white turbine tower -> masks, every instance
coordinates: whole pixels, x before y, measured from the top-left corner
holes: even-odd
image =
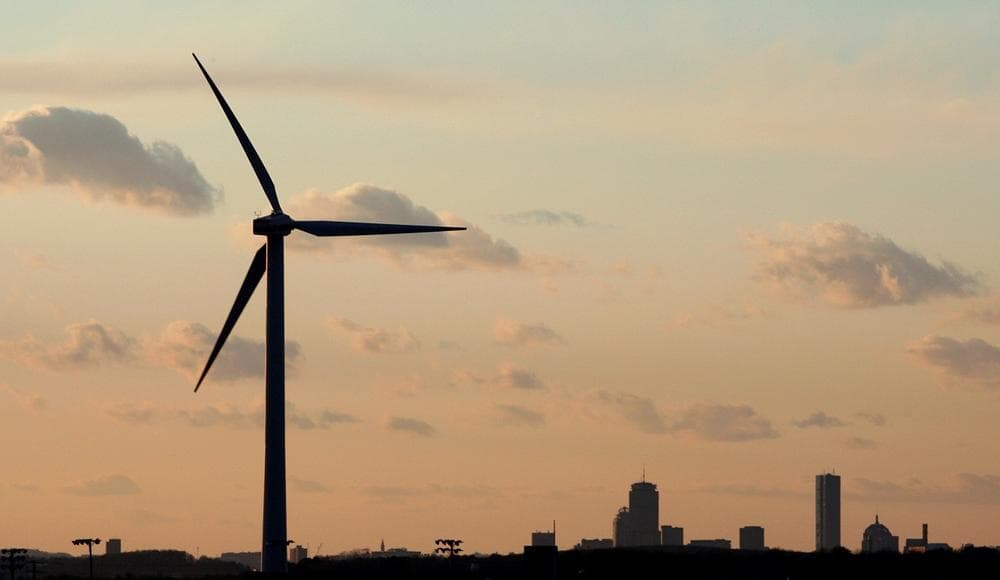
[[[350,236],[439,232],[466,228],[437,225],[407,225],[316,220],[306,221],[294,220],[282,211],[273,182],[246,134],[216,85],[194,53],[195,60],[223,110],[254,170],[272,208],[272,214],[253,220],[253,232],[266,238],[265,244],[257,251],[195,388],[197,391],[265,272],[267,276],[266,329],[265,462],[264,477],[262,567],[263,573],[282,573],[287,571],[287,534],[285,456],[285,361],[283,257],[285,236],[297,229],[316,236]]]

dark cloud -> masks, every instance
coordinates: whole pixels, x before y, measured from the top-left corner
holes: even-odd
[[[413,418],[401,417],[391,417],[388,421],[387,425],[390,430],[407,433],[424,437],[429,437],[436,434],[436,430],[432,425],[425,421]]]
[[[769,420],[757,414],[753,408],[748,405],[705,404],[692,407],[682,412],[679,419],[671,427],[671,431],[680,432],[691,432],[704,439],[712,441],[739,442],[775,438],[779,435]]]
[[[448,270],[482,269],[487,270],[522,268],[521,252],[507,242],[494,238],[478,227],[452,214],[445,212],[436,213],[425,207],[414,204],[409,198],[396,192],[365,184],[354,184],[333,193],[309,192],[291,198],[286,205],[290,213],[298,219],[322,219],[431,225],[452,225],[468,227],[467,231],[448,233],[435,233],[412,235],[368,236],[338,239],[335,246],[326,239],[302,234],[289,237],[288,247],[293,250],[330,252],[337,248],[348,248],[370,250],[397,265],[409,265]]]
[[[805,419],[793,422],[794,425],[799,428],[806,428],[815,427],[821,429],[825,429],[846,426],[845,422],[835,417],[827,415],[824,411],[817,411]]]
[[[498,374],[494,381],[499,387],[527,390],[540,390],[545,388],[544,382],[533,372],[527,369],[521,368],[508,364],[504,364],[499,367]]]
[[[191,215],[211,211],[220,196],[218,191],[208,184],[195,165],[176,145],[158,141],[148,146],[132,135],[122,123],[110,115],[63,107],[40,107],[9,114],[0,119],[0,185],[18,186],[27,183],[69,185],[78,193],[91,200],[109,200],[115,203],[153,209],[174,215]]]
[[[929,485],[917,479],[912,479],[902,482],[898,482],[861,478],[853,479],[848,498],[882,502],[897,502],[1000,505],[1000,475],[986,474],[960,473],[952,485]]]
[[[481,485],[450,485],[429,484],[422,486],[392,486],[378,485],[365,487],[360,491],[364,494],[383,501],[395,503],[401,502],[407,499],[418,497],[446,497],[459,500],[474,500],[497,497],[501,494],[500,490],[494,487]]]
[[[499,414],[499,423],[506,426],[525,427],[539,427],[545,424],[545,418],[544,414],[540,413],[519,405],[497,404],[496,408]]]
[[[583,227],[592,225],[586,218],[577,213],[569,211],[556,211],[541,209],[504,214],[498,216],[504,222],[517,225],[542,225],[546,226],[569,225],[579,227]]]
[[[989,389],[1000,389],[1000,348],[978,338],[962,340],[934,335],[930,335],[910,345],[907,351],[922,363],[938,370],[955,383],[962,385],[971,385]]]
[[[130,478],[124,475],[109,475],[90,480],[82,481],[66,486],[64,490],[75,495],[86,496],[117,496],[134,495],[140,493],[141,489],[137,483]]]
[[[923,302],[933,298],[946,296],[963,297],[974,294],[979,285],[975,277],[948,261],[936,266],[919,254],[902,249],[889,239],[877,234],[867,233],[852,225],[839,222],[816,223],[808,228],[789,228],[783,238],[772,237],[764,233],[747,234],[748,246],[757,254],[757,278],[778,288],[793,298],[820,296],[832,305],[853,308],[865,308]]]
[[[614,393],[606,391],[598,391],[597,396],[600,401],[611,406],[628,422],[643,432],[650,433],[664,433],[668,431],[666,422],[654,403],[651,399],[625,393]]]
[[[199,376],[218,334],[201,324],[185,321],[174,321],[169,324],[161,336],[148,342],[146,346],[146,358],[150,363],[175,370],[193,381]],[[207,380],[229,381],[263,377],[265,368],[265,342],[230,335],[207,377]],[[285,356],[286,372],[294,372],[296,361],[300,354],[300,345],[294,341],[286,341]]]
[[[352,343],[357,351],[378,354],[388,354],[411,353],[420,349],[421,343],[408,329],[401,327],[396,330],[366,327],[346,318],[331,316],[326,320],[331,328],[345,333],[352,337]]]
[[[19,339],[0,342],[0,356],[10,359],[30,367],[52,370],[76,370],[108,364],[122,364],[136,361],[137,341],[115,328],[92,320],[85,323],[77,323],[68,325],[65,330],[67,337],[62,343],[46,346],[33,336],[29,336]]]
[[[530,324],[504,318],[496,319],[493,329],[493,336],[498,343],[510,346],[526,346],[539,344],[544,345],[557,345],[565,343],[564,339],[552,328],[542,323]]]

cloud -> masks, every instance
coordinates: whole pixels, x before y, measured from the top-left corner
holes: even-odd
[[[436,429],[430,424],[425,421],[413,418],[401,417],[392,417],[388,420],[387,427],[393,431],[402,432],[424,437],[429,437],[436,434]]]
[[[38,251],[22,249],[14,249],[14,255],[15,259],[18,263],[27,268],[33,270],[52,270],[53,266],[46,255]]]
[[[203,59],[215,78],[224,80],[226,89],[274,91],[278,90],[296,93],[335,94],[339,97],[368,104],[397,102],[409,110],[416,104],[441,106],[472,98],[480,98],[485,86],[466,75],[460,77],[443,75],[431,70],[375,70],[370,66],[363,67],[302,65],[297,66],[286,63],[274,67],[255,61],[251,66],[226,67],[224,63],[216,64]],[[175,92],[179,90],[195,90],[200,97],[208,90],[204,81],[194,68],[193,62],[170,66],[148,62],[140,69],[127,63],[119,63],[103,60],[89,60],[84,67],[76,62],[25,60],[21,58],[0,61],[0,94],[126,95],[148,95],[152,92]]]
[[[853,480],[849,497],[869,501],[958,504],[982,504],[995,505],[1000,504],[1000,475],[986,474],[959,473],[953,485],[929,485],[917,479],[911,479],[904,482],[898,482],[860,478]]]
[[[795,426],[801,429],[813,427],[824,429],[846,426],[845,422],[835,417],[827,415],[824,411],[818,411],[803,420],[792,422]]]
[[[82,481],[69,485],[64,488],[68,493],[81,496],[117,496],[134,495],[140,493],[141,489],[137,483],[130,478],[124,475],[109,475],[90,480]]]
[[[477,269],[482,270],[516,269],[524,266],[520,252],[506,241],[494,238],[478,227],[452,214],[445,212],[436,213],[425,207],[417,205],[407,197],[397,192],[366,184],[354,184],[332,193],[325,193],[313,190],[289,199],[286,205],[291,215],[303,220],[316,219],[432,225],[452,225],[468,227],[466,231],[457,232],[339,238],[335,244],[328,239],[302,234],[289,237],[288,249],[303,251],[330,252],[337,248],[350,248],[356,251],[371,251],[398,266],[420,266],[434,269],[457,270]]]
[[[0,357],[8,358],[26,366],[51,370],[76,370],[108,364],[123,364],[135,361],[137,349],[137,342],[116,328],[92,320],[85,323],[77,323],[68,325],[65,330],[67,337],[61,344],[46,346],[33,336],[29,335],[20,339],[0,341]]]
[[[930,335],[908,346],[908,352],[923,364],[936,369],[956,384],[965,385],[971,384],[978,387],[992,390],[1000,388],[1000,348],[978,338],[971,338],[966,341],[934,335]]]
[[[164,421],[181,423],[192,427],[203,428],[219,427],[237,429],[264,428],[265,407],[262,399],[249,405],[239,405],[228,402],[223,402],[191,407],[173,407],[157,406],[147,402],[139,404],[128,402],[110,402],[103,405],[103,412],[119,422],[138,424],[151,424]],[[294,403],[286,400],[286,421],[289,426],[303,430],[328,429],[336,425],[361,421],[352,415],[327,409],[314,412],[300,410]]]
[[[0,390],[6,391],[20,406],[34,413],[42,412],[48,405],[48,401],[41,396],[33,393],[29,393],[9,386],[0,384]]]
[[[773,286],[790,298],[799,299],[818,295],[832,305],[850,308],[868,308],[891,305],[920,303],[939,296],[965,297],[973,294],[979,287],[976,278],[948,261],[935,266],[921,255],[902,249],[889,239],[880,235],[867,233],[852,225],[840,222],[823,222],[804,228],[788,226],[780,238],[757,232],[745,235],[748,246],[755,254],[758,279]]]
[[[329,493],[334,490],[329,486],[320,482],[301,479],[293,476],[289,478],[289,482],[293,490],[303,493],[321,494],[325,493]]]
[[[664,418],[656,407],[655,403],[651,399],[625,393],[614,393],[606,391],[600,391],[596,394],[599,400],[614,407],[623,418],[641,431],[647,433],[667,433],[667,426]]]
[[[493,331],[494,340],[501,344],[511,346],[526,346],[539,344],[544,345],[557,345],[564,344],[565,340],[553,329],[543,323],[530,324],[504,318],[499,318],[494,322]]]
[[[364,494],[384,501],[396,503],[413,497],[429,497],[442,496],[457,499],[472,500],[496,497],[502,495],[500,490],[494,487],[474,484],[468,485],[444,485],[432,483],[422,486],[393,486],[377,485],[365,487],[360,491]]]
[[[886,417],[882,414],[877,414],[862,412],[860,412],[855,415],[862,420],[874,426],[879,427],[885,426],[887,423]]]
[[[671,431],[678,432],[689,431],[706,440],[717,441],[736,442],[775,438],[779,435],[769,420],[757,414],[753,408],[748,405],[705,404],[692,407],[681,413],[680,418],[671,427]]]
[[[872,450],[878,448],[878,443],[871,439],[859,437],[851,437],[844,442],[845,446],[852,449],[861,450]]]
[[[812,497],[810,492],[792,489],[769,487],[762,487],[754,485],[732,484],[726,485],[711,485],[697,488],[692,491],[725,495],[731,495],[747,497],[776,498],[801,498]]]
[[[38,107],[8,114],[0,120],[0,184],[15,187],[27,184],[68,185],[79,194],[91,201],[109,200],[117,204],[147,208],[174,215],[191,215],[210,212],[220,197],[219,192],[208,183],[195,165],[177,146],[159,141],[147,146],[129,132],[125,125],[110,115],[63,107]]]
[[[525,427],[539,427],[545,424],[545,418],[544,414],[529,409],[519,405],[497,404],[496,408],[499,414],[499,423],[506,426]]]
[[[148,341],[145,350],[147,362],[175,370],[193,381],[199,376],[218,334],[201,324],[187,321],[175,321],[170,323],[160,337]],[[230,335],[206,378],[211,380],[226,381],[263,377],[265,368],[265,342]],[[294,372],[295,363],[301,353],[299,343],[286,340],[285,353],[286,372]]]
[[[569,211],[556,211],[539,209],[505,214],[501,214],[499,217],[501,221],[511,224],[520,225],[542,225],[547,226],[570,225],[578,227],[582,227],[594,225],[580,214]]]
[[[494,381],[499,387],[526,390],[540,390],[545,388],[544,382],[532,371],[514,366],[508,363],[500,366],[498,370],[498,374]]]
[[[346,318],[331,316],[327,318],[328,325],[333,329],[346,333],[353,338],[352,344],[357,351],[375,354],[394,354],[415,352],[420,349],[421,343],[408,329],[401,327],[396,330],[366,327]]]
[[[8,485],[14,489],[23,492],[30,493],[34,493],[40,491],[40,486],[34,482],[28,481],[22,482],[13,482]]]

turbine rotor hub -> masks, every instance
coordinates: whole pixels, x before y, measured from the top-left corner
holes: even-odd
[[[268,236],[275,235],[287,236],[294,228],[295,222],[287,214],[276,212],[266,216],[257,218],[253,220],[253,234],[258,235]]]

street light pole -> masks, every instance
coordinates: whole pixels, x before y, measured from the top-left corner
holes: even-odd
[[[93,565],[93,554],[92,549],[94,544],[100,544],[101,540],[98,538],[79,538],[72,541],[73,545],[87,545],[88,549],[89,563],[89,576],[91,580],[94,578]]]

